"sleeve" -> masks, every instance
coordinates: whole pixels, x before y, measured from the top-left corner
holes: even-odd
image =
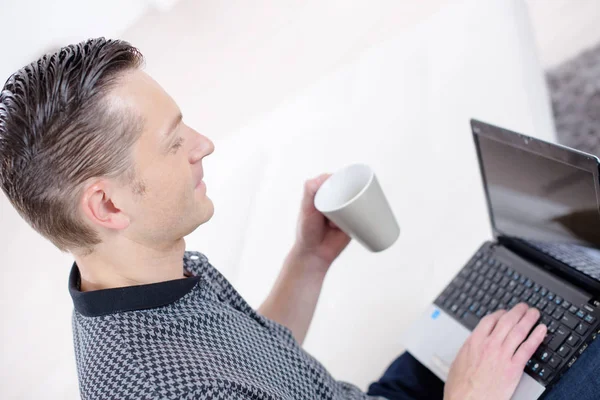
[[[236,387],[227,387],[223,386],[213,387],[208,388],[201,391],[196,391],[178,398],[182,400],[249,400],[266,398],[276,400],[293,400],[288,398],[272,397],[274,396],[259,389],[252,389]]]

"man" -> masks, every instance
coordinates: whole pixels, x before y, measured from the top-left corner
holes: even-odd
[[[201,252],[185,252],[184,237],[213,216],[213,205],[203,181],[202,159],[214,152],[213,142],[186,125],[176,104],[141,68],[143,56],[127,42],[98,39],[65,47],[19,70],[9,78],[0,94],[0,185],[13,205],[28,223],[62,250],[70,252],[75,258],[68,284],[74,302],[73,325],[75,352],[82,399],[342,399],[391,398],[508,399],[513,393],[525,365],[543,339],[547,329],[541,324],[530,333],[540,314],[522,303],[509,312],[500,311],[484,318],[458,355],[445,386],[407,354],[402,355],[365,394],[352,384],[336,381],[319,362],[301,348],[329,267],[351,240],[313,207],[314,194],[329,175],[325,174],[306,182],[298,223],[297,235],[272,292],[258,311],[253,310]]]

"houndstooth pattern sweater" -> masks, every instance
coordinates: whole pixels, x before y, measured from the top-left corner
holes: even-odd
[[[301,348],[288,328],[260,315],[247,304],[234,288],[209,262],[206,256],[197,252],[185,252],[183,267],[191,277],[153,284],[86,292],[80,292],[80,276],[76,263],[72,268],[69,280],[69,289],[75,305],[72,320],[76,361],[82,400],[111,399],[162,399],[262,399],[269,400],[372,399],[355,386],[335,380],[319,362]]]

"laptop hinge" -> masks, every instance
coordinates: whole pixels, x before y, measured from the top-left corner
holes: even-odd
[[[520,256],[534,263],[536,266],[544,268],[552,274],[558,276],[574,285],[579,287],[594,295],[594,298],[600,298],[600,283],[575,269],[536,249],[523,241],[500,235],[497,239],[498,243]]]

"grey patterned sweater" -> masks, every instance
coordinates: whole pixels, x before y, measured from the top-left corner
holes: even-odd
[[[111,399],[265,399],[274,400],[371,399],[354,385],[335,380],[319,362],[302,349],[287,328],[260,315],[247,304],[234,288],[209,262],[206,256],[197,252],[185,252],[183,267],[191,277],[153,284],[86,292],[80,292],[80,276],[76,263],[72,268],[69,280],[69,288],[75,307],[72,320],[76,361],[82,400]]]

